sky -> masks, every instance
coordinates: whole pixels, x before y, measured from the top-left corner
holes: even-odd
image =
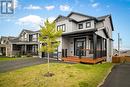
[[[96,17],[105,15],[110,14],[112,15],[112,19],[114,28],[113,34],[114,44],[114,48],[117,48],[117,34],[120,33],[120,36],[122,40],[121,43],[121,49],[123,50],[130,49],[130,26],[129,28],[130,22],[129,23],[130,17],[130,0],[14,0],[14,14],[6,15],[0,14],[0,36],[18,36],[22,29],[35,30],[39,30],[39,26],[40,24],[41,26],[48,17],[49,21],[53,21],[58,15],[62,15],[66,16],[72,11],[85,14],[88,15],[94,16]]]

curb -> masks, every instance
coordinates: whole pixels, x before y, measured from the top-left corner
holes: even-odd
[[[111,73],[112,70],[115,65],[115,63],[108,71],[104,78],[103,78],[102,82],[99,83],[97,87],[101,87],[110,73]]]

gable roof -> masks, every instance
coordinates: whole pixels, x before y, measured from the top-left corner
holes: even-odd
[[[25,31],[27,33],[35,33],[35,32],[30,30],[24,29],[21,31]]]
[[[110,22],[112,27],[112,31],[114,31],[114,29],[112,19],[111,14],[107,15],[98,17],[97,18],[98,21],[102,21],[105,20],[106,17],[109,17],[110,18]]]
[[[59,15],[54,21],[58,20],[59,18],[63,18],[67,19],[71,21],[77,22],[77,21],[71,18],[65,16]]]
[[[104,20],[105,18],[111,16],[109,15],[105,15],[103,16],[97,17],[97,20],[100,21]]]
[[[20,36],[23,32],[30,33],[37,33],[35,31],[27,30],[28,29],[23,29],[19,35]]]
[[[111,14],[103,16],[97,17],[86,15],[76,12],[71,12],[68,16],[64,16],[60,15],[53,21],[55,21],[59,18],[61,17],[69,20],[70,21],[76,22],[77,23],[89,20],[96,20],[98,23],[98,21],[102,21],[105,20],[106,17],[109,17],[110,18],[110,22],[112,27],[112,31],[114,31],[114,29],[112,21]],[[86,17],[89,17],[89,19],[80,21],[76,21],[76,20],[69,17],[73,14],[75,14]]]
[[[72,14],[76,14],[82,16],[91,18],[95,18],[95,17],[87,15],[82,14],[77,12],[72,12],[66,17],[70,17]]]

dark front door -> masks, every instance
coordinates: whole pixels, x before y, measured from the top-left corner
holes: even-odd
[[[75,39],[75,55],[77,56],[81,56],[79,55],[84,56],[85,56],[85,52],[86,53],[84,49],[85,49],[86,43],[85,44],[85,39],[81,39],[83,38],[79,39]]]

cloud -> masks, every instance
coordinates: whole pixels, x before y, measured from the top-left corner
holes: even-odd
[[[48,18],[49,22],[53,22],[56,18],[57,17],[50,17]]]
[[[19,22],[15,23],[20,25],[23,24],[28,24],[26,25],[31,24],[37,24],[37,25],[41,24],[41,23],[43,20],[44,19],[39,16],[35,15],[29,15],[18,19],[18,21]]]
[[[42,24],[45,25],[43,24],[44,22],[47,18],[43,18],[39,16],[35,15],[29,15],[18,19],[18,22],[17,20],[16,24],[21,25],[38,25],[38,26]],[[49,22],[53,22],[54,21],[56,17],[48,17]]]
[[[60,5],[60,10],[63,11],[71,11],[72,10],[69,5]]]
[[[15,10],[18,6],[18,0],[13,0],[13,7]]]
[[[45,6],[45,9],[48,10],[52,10],[56,7],[52,5],[48,5],[50,6]]]
[[[91,5],[94,9],[95,8],[99,6],[99,3],[94,3]]]
[[[29,7],[24,7],[24,9],[34,10],[43,9],[39,6],[35,6],[31,4],[32,5],[27,6]]]

